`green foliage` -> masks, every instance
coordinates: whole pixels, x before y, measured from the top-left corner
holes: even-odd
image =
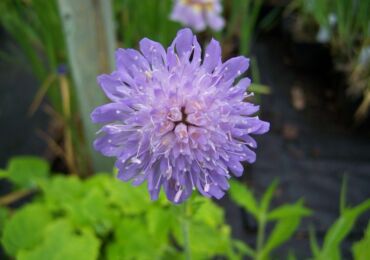
[[[136,47],[138,43],[142,38],[146,37],[156,41],[158,41],[165,45],[169,45],[179,28],[181,28],[180,24],[174,22],[169,19],[173,4],[173,0],[114,0],[113,3],[115,18],[116,18],[119,40],[123,42],[123,47],[128,48]]]
[[[3,27],[13,38],[17,43],[26,57],[32,71],[40,82],[45,82],[50,75],[56,73],[58,65],[66,63],[64,40],[58,12],[55,0],[46,1],[42,0],[23,1],[21,0],[5,0],[0,2],[0,22]],[[56,107],[60,108],[61,102],[58,89],[50,87],[48,92],[52,102]]]
[[[356,120],[361,120],[365,118],[370,107],[370,59],[366,53],[369,49],[370,27],[370,1],[356,0],[349,1],[349,0],[296,0],[292,2],[291,7],[299,12],[299,18],[304,27],[302,32],[308,31],[305,27],[309,27],[313,24],[317,28],[316,33],[316,37],[319,41],[327,43],[330,45],[336,61],[344,70],[348,74],[349,92],[352,95],[363,96],[362,101],[355,114]]]
[[[369,25],[370,15],[368,11],[370,7],[370,1],[358,1],[336,0],[321,1],[319,0],[296,0],[294,4],[305,18],[314,22],[322,29],[324,28],[329,31],[330,41],[339,47],[345,48],[346,49],[341,51],[351,51],[351,49],[358,40],[366,40],[370,32],[368,31]]]
[[[44,160],[37,157],[27,156],[21,156],[13,158],[9,162],[6,171],[2,171],[2,177],[8,179],[19,187],[26,188],[36,187],[37,182],[48,177],[49,173],[49,167],[48,163]]]
[[[340,245],[352,229],[355,223],[361,214],[370,209],[370,199],[367,200],[352,208],[346,206],[347,179],[344,178],[342,185],[340,196],[340,215],[339,217],[328,230],[324,238],[324,240],[321,250],[317,242],[313,229],[310,230],[310,240],[311,250],[313,254],[314,259],[320,260],[329,259],[341,259]],[[356,250],[355,251],[356,245],[353,248],[354,254],[356,257],[362,255],[361,248],[362,242],[359,242]],[[366,241],[366,234],[365,237],[363,241]]]
[[[44,229],[51,220],[51,216],[44,205],[34,203],[23,208],[15,213],[14,215],[6,224],[3,232],[2,241],[4,248],[9,255],[16,255],[20,250],[25,249],[30,249],[37,245],[42,238]]]
[[[17,259],[22,260],[29,260],[50,259],[54,260],[75,259],[84,260],[97,259],[99,254],[99,241],[91,229],[87,228],[81,229],[75,229],[67,219],[61,219],[55,221],[48,225],[43,235],[44,235],[42,242],[29,250],[20,250],[17,255]]]
[[[258,217],[258,209],[256,200],[253,195],[252,192],[239,182],[234,182],[234,180],[231,184],[230,194],[233,201],[237,203],[240,206],[244,208],[247,212],[251,213],[254,217]]]
[[[246,55],[250,54],[250,50],[252,41],[252,37],[255,29],[257,25],[257,19],[262,7],[264,0],[232,0],[227,3],[231,4],[230,20],[227,24],[226,33],[226,37],[229,38],[234,34],[239,35],[240,39],[239,53],[242,55]]]
[[[184,242],[181,226],[182,221],[181,206],[170,204],[162,193],[159,200],[155,202],[151,202],[145,186],[136,187],[118,180],[108,174],[100,174],[86,180],[82,180],[76,177],[55,176],[37,181],[40,192],[30,204],[16,211],[10,218],[5,214],[7,219],[1,240],[6,253],[18,259],[167,259],[182,259]],[[230,227],[225,224],[223,210],[207,198],[194,196],[191,200],[188,212],[190,246],[191,256],[195,259],[207,259],[217,255],[224,255],[234,259],[240,259],[240,255],[249,248],[231,240]],[[0,210],[0,219],[2,214]]]
[[[366,211],[370,209],[370,198],[355,207],[351,208],[345,208],[338,219],[334,223],[327,232],[325,236],[323,245],[321,249],[318,249],[317,243],[315,241],[314,251],[314,258],[319,260],[328,259],[340,259],[340,246],[342,242],[352,229],[358,217]],[[314,237],[312,240],[314,241]]]
[[[356,243],[352,246],[353,256],[355,260],[366,260],[370,259],[370,252],[369,247],[370,249],[370,221],[365,232],[364,236],[362,240]]]
[[[9,213],[7,209],[3,207],[0,207],[0,238],[1,236],[5,225],[5,221],[7,220]]]
[[[189,248],[191,259],[211,259],[217,256],[222,256],[228,259],[241,259],[246,256],[255,259],[270,259],[275,250],[293,237],[303,218],[310,215],[311,211],[303,205],[303,199],[293,204],[286,204],[270,209],[271,202],[277,187],[277,181],[273,182],[259,201],[246,186],[236,181],[231,181],[230,195],[233,200],[255,218],[258,224],[257,245],[255,249],[240,241],[232,239],[230,227],[224,223],[224,210],[207,198],[195,195],[186,203],[186,207],[170,204],[162,192],[158,201],[151,202],[145,186],[134,187],[130,184],[121,182],[109,174],[100,174],[85,180],[81,180],[75,176],[69,177],[59,175],[49,176],[49,168],[43,160],[31,157],[18,157],[9,162],[7,170],[1,172],[3,176],[18,185],[18,188],[30,187],[39,191],[32,202],[10,214],[8,209],[0,207],[0,228],[1,244],[9,256],[22,260],[43,259],[59,260],[66,259],[106,259],[110,260],[127,259],[184,259],[184,247]],[[340,259],[340,245],[351,230],[359,216],[370,209],[370,199],[352,208],[346,206],[345,199],[346,185],[344,181],[341,196],[341,215],[329,229],[321,246],[317,242],[312,227],[310,231],[310,242],[313,258],[318,260],[331,259]],[[368,250],[370,243],[370,223],[362,240],[354,244],[352,249],[355,260],[369,259]],[[271,232],[266,235],[266,225],[274,224]],[[291,251],[287,258],[296,259]],[[188,236],[183,236],[186,229]],[[10,177],[13,173],[17,178]]]
[[[270,211],[269,210],[271,201],[274,193],[277,187],[277,181],[274,181],[263,195],[259,203],[257,201],[253,194],[246,186],[235,181],[231,181],[230,195],[234,202],[235,202],[254,217],[257,221],[258,225],[257,246],[255,250],[249,248],[244,252],[248,252],[248,255],[256,259],[269,259],[272,251],[280,246],[291,238],[297,230],[302,218],[310,215],[311,211],[303,206],[303,202],[299,201],[294,204],[288,204],[280,206]],[[265,227],[268,222],[276,222],[274,228],[265,242]]]

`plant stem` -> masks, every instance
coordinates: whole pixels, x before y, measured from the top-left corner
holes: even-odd
[[[34,189],[30,189],[28,190],[21,190],[10,193],[4,196],[0,197],[0,206],[3,206],[11,204],[27,196],[28,196],[34,192],[36,191]]]
[[[258,218],[258,225],[257,242],[256,255],[256,259],[262,259],[262,252],[264,240],[265,232],[265,227],[266,225],[265,216],[263,215]]]
[[[190,244],[189,233],[189,222],[188,209],[189,205],[187,201],[185,201],[182,206],[183,209],[182,214],[182,222],[183,240],[183,244],[185,259],[187,260],[191,260]]]

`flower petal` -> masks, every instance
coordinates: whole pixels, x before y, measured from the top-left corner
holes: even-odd
[[[202,66],[208,73],[211,73],[216,67],[217,66],[221,64],[221,48],[220,44],[217,40],[213,39],[212,39],[206,49],[205,54],[204,60]]]

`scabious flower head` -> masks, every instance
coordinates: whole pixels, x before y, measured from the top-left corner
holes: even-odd
[[[221,15],[222,11],[222,5],[220,4],[220,0],[175,0],[174,8],[171,14],[171,19],[175,21],[181,22],[183,25],[192,27],[195,31],[201,31],[205,30],[208,25],[212,30],[216,31],[220,31],[224,26],[225,22]]]
[[[132,180],[133,185],[138,185],[147,180],[148,189],[152,199],[157,199],[162,186],[170,202],[180,203],[188,198],[196,188],[203,196],[221,198],[229,187],[228,180],[232,175],[241,176],[243,172],[242,160],[253,164],[257,156],[250,148],[256,148],[257,144],[250,134],[262,134],[268,131],[269,123],[262,121],[256,116],[251,116],[260,108],[244,100],[251,94],[245,94],[250,81],[247,77],[235,82],[248,68],[249,60],[240,56],[222,63],[220,45],[215,39],[210,42],[203,55],[200,45],[190,29],[184,29],[179,32],[167,51],[158,43],[145,38],[140,43],[141,53],[132,49],[117,49],[116,54],[116,69],[112,74],[99,76],[98,81],[106,95],[112,102],[96,108],[92,114],[92,122],[105,124],[94,144],[96,149],[106,156],[112,156],[117,158],[115,165],[118,169],[118,178],[124,181]]]

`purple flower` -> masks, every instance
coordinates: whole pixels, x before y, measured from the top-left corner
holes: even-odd
[[[115,165],[118,169],[118,178],[124,181],[132,180],[133,185],[138,185],[147,180],[148,189],[153,200],[157,199],[161,186],[171,202],[179,203],[188,198],[196,188],[203,196],[221,198],[229,187],[230,172],[236,176],[241,176],[243,172],[242,160],[253,164],[257,156],[250,148],[256,148],[257,143],[249,134],[263,134],[269,130],[269,123],[262,121],[256,116],[250,116],[257,112],[259,107],[243,100],[252,94],[245,94],[251,80],[245,77],[233,84],[247,69],[249,64],[249,59],[240,56],[222,63],[220,45],[215,39],[209,43],[202,58],[201,47],[190,29],[184,29],[179,32],[167,51],[158,43],[145,38],[140,43],[141,53],[132,49],[117,49],[116,54],[116,69],[112,74],[99,76],[98,81],[106,95],[112,102],[96,108],[91,115],[93,122],[105,124],[100,131],[100,135],[94,143],[95,148],[106,156],[112,156],[117,158]]]
[[[175,0],[174,8],[171,15],[171,19],[175,21],[181,22],[183,25],[192,27],[195,31],[203,31],[208,26],[215,31],[220,31],[224,26],[225,22],[221,15],[222,10],[222,6],[219,0]]]

